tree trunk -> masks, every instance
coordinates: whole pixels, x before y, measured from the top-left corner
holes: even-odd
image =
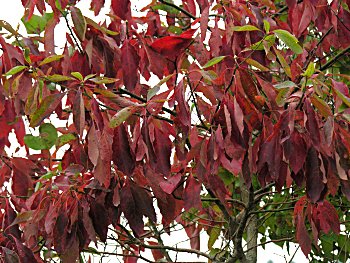
[[[257,261],[257,243],[258,231],[257,216],[258,215],[254,214],[249,217],[249,218],[246,225],[247,241],[246,239],[247,245],[247,249],[246,258],[247,262],[252,263],[258,262]],[[249,200],[249,190],[243,182],[241,187],[242,191],[242,201],[247,204],[248,204]],[[251,210],[255,210],[255,206],[254,204],[252,208],[251,206]]]

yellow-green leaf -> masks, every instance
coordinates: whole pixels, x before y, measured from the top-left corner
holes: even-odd
[[[114,128],[119,126],[120,125],[125,121],[134,113],[136,109],[135,106],[129,106],[127,107],[122,109],[115,114],[110,121],[109,126],[110,128]]]
[[[233,30],[238,32],[247,31],[260,31],[260,29],[252,25],[245,25],[243,26],[237,26],[233,27]]]
[[[97,77],[93,78],[90,78],[89,80],[97,84],[109,84],[113,83],[117,81],[118,80],[114,78],[102,77]]]
[[[73,80],[73,78],[70,78],[72,77],[56,74],[52,74],[54,75],[45,76],[46,80],[57,83],[57,82],[61,82],[71,80]]]
[[[27,66],[16,66],[14,67],[4,74],[6,76],[11,76],[23,71],[24,70],[28,68]]]
[[[71,72],[71,75],[77,79],[81,81],[83,81],[84,78],[83,77],[81,73],[79,72]]]
[[[52,62],[57,61],[64,57],[64,55],[53,55],[51,56],[50,56],[46,58],[41,62],[40,61],[39,66],[41,66]]]
[[[203,67],[203,69],[210,67],[222,61],[226,56],[220,56],[213,58],[206,63]]]
[[[303,51],[302,47],[298,44],[298,39],[290,33],[288,31],[280,29],[276,29],[278,30],[274,30],[273,32],[281,41],[285,43],[285,45],[289,47],[293,52],[297,54],[301,54]]]
[[[270,24],[267,20],[263,20],[264,28],[265,32],[268,34],[270,30]]]
[[[147,100],[149,100],[154,96],[155,96],[160,89],[160,87],[172,77],[173,77],[175,73],[174,73],[172,74],[171,74],[162,79],[159,83],[150,89],[147,94]]]
[[[261,64],[257,61],[250,58],[248,58],[244,61],[250,65],[255,67],[261,70],[262,71],[269,71],[269,69]]]
[[[315,70],[315,63],[311,62],[308,64],[308,66],[306,70],[303,74],[303,76],[305,76],[309,78],[310,77],[314,74]]]

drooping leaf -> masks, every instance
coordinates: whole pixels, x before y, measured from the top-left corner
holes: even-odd
[[[84,41],[87,25],[85,18],[82,14],[81,10],[78,8],[74,6],[71,6],[70,9],[73,22],[75,31],[80,41]]]
[[[184,192],[184,204],[186,211],[190,210],[191,208],[195,208],[200,209],[201,205],[200,195],[201,189],[201,184],[192,176],[194,175],[190,175],[187,180],[186,182],[186,186]]]

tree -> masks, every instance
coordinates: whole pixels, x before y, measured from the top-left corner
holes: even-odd
[[[169,252],[192,253],[205,257],[212,262],[257,262],[257,247],[271,242],[281,246],[296,241],[309,259],[346,262],[350,252],[348,247],[350,183],[350,105],[349,86],[350,1],[303,0],[273,1],[236,1],[188,0],[178,1],[154,0],[142,9],[142,15],[133,11],[129,0],[112,0],[106,22],[99,23],[83,15],[75,0],[21,0],[26,12],[22,20],[29,35],[22,35],[8,23],[1,21],[0,106],[0,238],[1,262],[45,262],[58,257],[64,262],[84,261],[83,255],[122,256],[125,262],[146,261],[175,261]],[[191,248],[170,247],[162,241],[162,234],[171,232],[180,223],[190,239]],[[62,52],[55,48],[54,29],[61,19],[67,24],[67,42]],[[25,149],[25,156],[17,157],[7,149],[14,143],[8,138],[13,132],[20,146]],[[112,241],[116,243],[114,252],[96,250],[91,243],[107,244]],[[91,0],[91,8],[97,16],[106,2],[102,0]],[[199,233],[206,231],[209,236],[208,248],[200,249]],[[154,259],[144,257],[143,250],[151,250]],[[160,83],[150,85],[149,79],[156,76]],[[219,239],[223,246],[214,245]]]

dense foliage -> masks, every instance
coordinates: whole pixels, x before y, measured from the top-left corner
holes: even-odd
[[[128,0],[112,0],[106,22],[99,23],[85,16],[77,6],[77,0],[22,0],[25,11],[22,21],[27,31],[25,36],[1,19],[0,102],[0,260],[4,262],[45,262],[58,257],[64,262],[83,261],[86,254],[122,256],[125,262],[134,262],[140,258],[150,262],[154,259],[144,257],[144,250],[151,250],[155,261],[161,260],[170,261],[177,260],[168,252],[195,253],[211,261],[256,262],[256,247],[271,242],[281,246],[296,241],[309,259],[346,261],[350,253],[348,245],[350,185],[350,98],[349,94],[350,72],[350,0],[302,0],[216,1],[212,0],[152,1],[139,12],[132,10],[133,2]],[[170,247],[161,240],[164,233],[170,234],[176,224],[181,224],[190,238],[191,248]],[[63,50],[55,48],[55,27],[60,21],[67,24],[67,42]],[[15,142],[9,138],[13,132],[26,155],[21,157],[8,150]],[[92,243],[106,243],[116,241],[114,253],[93,248]],[[105,0],[91,0],[91,8],[97,16],[105,5]],[[200,248],[199,234],[204,230],[209,234],[208,248]]]

